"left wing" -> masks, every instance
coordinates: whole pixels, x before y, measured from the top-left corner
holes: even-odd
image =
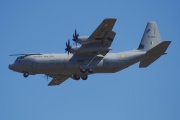
[[[103,46],[103,45],[106,40],[110,40],[109,38],[111,37],[111,41],[113,40],[116,34],[116,33],[112,31],[113,28],[116,21],[116,19],[114,18],[107,18],[102,21],[102,22],[96,29],[89,37],[84,44],[81,45],[84,46]]]
[[[89,37],[90,38],[97,40],[101,40],[107,35],[108,35],[109,32],[113,30],[112,29],[116,21],[116,19],[114,18],[107,18],[102,21],[102,22],[96,29]]]
[[[69,76],[59,75],[47,75],[53,78],[49,84],[48,85],[48,86],[59,85],[69,78]]]
[[[116,21],[116,19],[114,18],[107,18],[102,21],[102,22],[96,29],[89,37],[87,40],[87,42],[80,47],[81,48],[78,48],[77,52],[74,52],[74,57],[78,58],[79,66],[80,64],[80,69],[94,69],[98,64],[111,49],[110,47],[113,41],[116,34],[116,33],[112,31],[114,25]]]

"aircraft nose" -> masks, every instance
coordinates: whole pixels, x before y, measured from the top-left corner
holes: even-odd
[[[8,68],[9,66],[9,69],[13,70],[13,64],[9,64]]]

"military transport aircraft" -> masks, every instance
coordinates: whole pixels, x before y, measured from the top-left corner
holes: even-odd
[[[60,84],[69,78],[76,80],[83,79],[81,80],[86,80],[89,75],[97,73],[114,73],[124,69],[138,62],[140,62],[139,68],[143,68],[148,66],[156,60],[162,55],[166,54],[165,52],[169,45],[170,45],[171,41],[162,41],[160,35],[158,28],[155,22],[153,21],[148,22],[141,41],[139,46],[137,50],[132,50],[123,52],[115,53],[108,53],[112,48],[110,47],[113,41],[116,34],[112,29],[116,21],[116,18],[105,18],[102,22],[90,36],[79,37],[76,30],[74,34],[72,40],[76,43],[75,47],[70,45],[70,40],[67,41],[65,51],[67,51],[67,54],[15,54],[10,56],[18,55],[18,56],[14,63],[9,65],[9,69],[23,74],[25,78],[31,75],[40,74],[44,74],[54,79],[48,84],[49,86],[56,85]],[[82,46],[77,46],[78,43]]]

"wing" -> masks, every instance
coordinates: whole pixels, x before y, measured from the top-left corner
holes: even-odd
[[[82,45],[81,48],[85,50],[83,51],[86,52],[86,48],[92,48],[94,51],[89,52],[88,50],[88,54],[94,53],[98,53],[102,55],[106,55],[111,49],[110,47],[113,41],[116,34],[114,31],[112,31],[114,25],[116,21],[116,19],[114,18],[106,18],[108,19],[104,19],[103,21],[90,36],[88,40],[87,39],[87,43]]]
[[[82,45],[87,46],[91,45],[102,46],[106,40],[110,40],[109,38],[111,37],[111,42],[114,38],[116,33],[112,31],[114,25],[116,21],[116,19],[114,18],[107,18],[102,21],[102,22],[96,29],[89,37],[86,41],[82,43]]]
[[[69,78],[69,76],[59,75],[55,74],[57,75],[47,75],[53,78],[51,81],[48,85],[48,86],[59,85],[63,82]]]
[[[102,22],[90,36],[90,38],[97,40],[102,40],[105,36],[106,35],[111,31],[112,31],[112,29],[116,21],[116,19],[114,18],[107,18],[102,21]]]

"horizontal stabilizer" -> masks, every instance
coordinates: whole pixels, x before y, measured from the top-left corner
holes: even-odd
[[[151,55],[156,56],[165,54],[166,49],[167,49],[171,42],[172,41],[164,41],[162,42],[153,48],[148,51],[147,50],[148,55]]]
[[[153,48],[148,51],[147,50],[147,55],[148,57],[140,62],[140,63],[139,67],[142,68],[147,67],[152,63],[157,60],[160,56],[166,54],[165,52],[169,45],[170,45],[171,41],[166,41],[162,42]]]
[[[155,56],[151,56],[153,57],[149,57],[145,59],[140,62],[139,68],[143,68],[147,67],[159,58],[160,56],[159,57]]]

